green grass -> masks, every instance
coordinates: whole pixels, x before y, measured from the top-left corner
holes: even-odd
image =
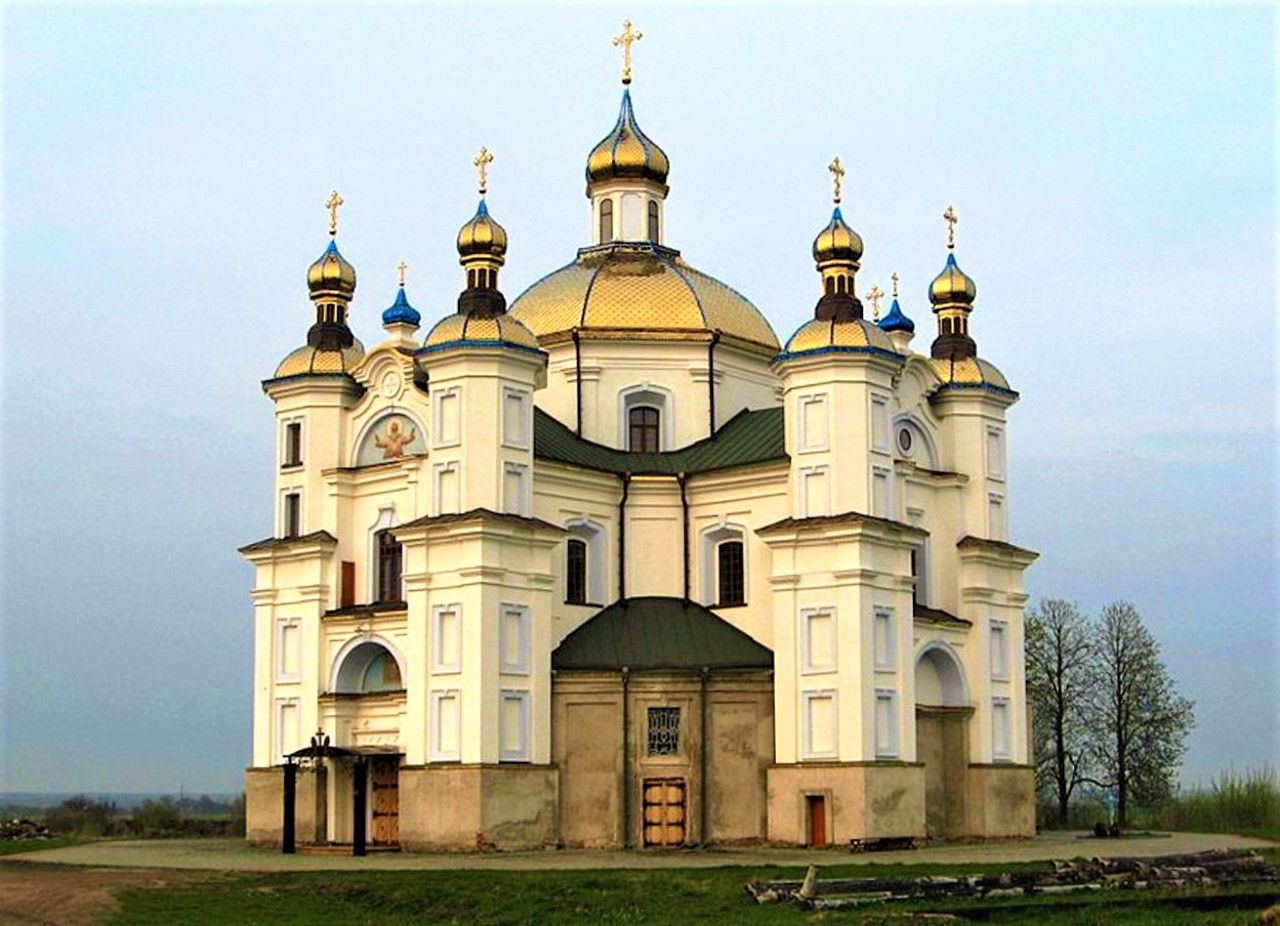
[[[743,891],[747,879],[800,878],[801,870],[727,868],[624,871],[487,872],[337,872],[254,875],[218,875],[162,890],[132,890],[120,893],[121,909],[106,923],[118,926],[169,926],[173,924],[312,926],[318,922],[387,926],[407,923],[557,926],[561,924],[653,924],[726,923],[731,924],[892,923],[885,914],[911,909],[952,912],[989,923],[1035,922],[1039,926],[1083,926],[1087,924],[1255,924],[1258,911],[1275,899],[1276,891],[1235,890],[1229,897],[1239,909],[1207,910],[1177,905],[1194,902],[1190,895],[1117,892],[1085,897],[1000,901],[925,902],[852,911],[812,912],[787,904],[756,905]],[[1043,869],[1045,864],[1011,866],[834,866],[821,870],[824,877],[871,876],[917,876],[934,873]]]
[[[0,841],[0,856],[78,845],[93,840],[75,837],[58,837],[44,840],[26,840]]]

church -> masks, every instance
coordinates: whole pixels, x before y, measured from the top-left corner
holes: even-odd
[[[863,240],[840,212],[842,165],[831,162],[835,210],[815,221],[813,317],[782,342],[759,309],[729,285],[694,268],[664,235],[670,160],[640,128],[630,92],[633,30],[624,22],[621,106],[612,129],[586,155],[586,190],[593,233],[572,258],[508,302],[501,280],[509,236],[486,200],[490,154],[480,149],[478,207],[456,236],[462,279],[455,309],[419,313],[401,284],[381,318],[383,335],[367,349],[352,331],[356,271],[337,246],[339,194],[329,197],[329,242],[306,275],[314,317],[305,339],[261,385],[276,409],[274,533],[239,550],[254,568],[253,735],[246,785],[249,842],[438,850],[771,844],[823,846],[881,839],[1029,837],[1035,822],[1023,655],[1024,571],[1037,556],[1007,539],[1006,414],[1019,395],[978,349],[971,323],[978,288],[956,260],[954,209],[947,207],[937,275],[927,288],[934,330],[919,337],[896,292],[856,294]]]

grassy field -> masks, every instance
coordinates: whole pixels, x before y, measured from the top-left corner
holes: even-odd
[[[91,840],[74,837],[60,837],[44,840],[26,840],[0,841],[0,856],[23,853],[38,850],[51,849],[82,844]]]
[[[1039,926],[1083,926],[1087,924],[1256,924],[1259,910],[1275,902],[1280,891],[1237,888],[1228,895],[1117,892],[1067,900],[1062,897],[1001,902],[975,901],[888,906],[856,911],[809,912],[793,905],[756,905],[744,892],[745,881],[802,877],[800,869],[729,869],[652,871],[456,872],[396,872],[221,875],[165,890],[134,889],[120,894],[121,908],[107,923],[117,926],[169,926],[173,924],[259,924],[313,926],[318,922],[388,926],[407,923],[557,926],[561,924],[700,924],[903,923],[900,914],[910,909],[955,913],[966,920],[994,923],[1035,923]],[[975,866],[833,866],[822,870],[823,877],[860,876],[912,877],[925,875],[1044,869],[1043,862],[1023,865]]]

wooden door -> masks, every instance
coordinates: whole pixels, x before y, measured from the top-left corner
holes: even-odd
[[[643,783],[644,846],[678,846],[684,844],[686,833],[686,784],[684,778],[647,778]]]
[[[371,842],[380,845],[396,845],[399,841],[398,812],[398,756],[379,756],[372,759],[370,772]]]
[[[826,812],[825,797],[820,795],[808,795],[806,799],[808,838],[807,844],[812,847],[825,847],[828,843],[826,831]]]

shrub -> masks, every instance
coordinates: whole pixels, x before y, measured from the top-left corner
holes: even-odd
[[[99,837],[109,835],[117,812],[114,803],[97,801],[85,795],[77,795],[63,801],[59,806],[48,811],[45,815],[45,825],[57,835],[69,835]]]

